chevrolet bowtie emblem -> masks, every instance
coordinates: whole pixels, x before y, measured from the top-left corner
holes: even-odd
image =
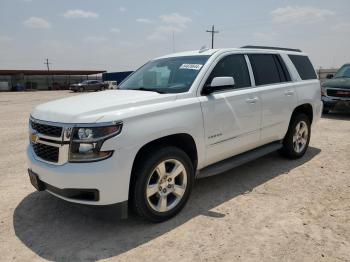
[[[39,138],[36,134],[32,133],[30,139],[31,142],[35,144],[36,143],[38,142]]]

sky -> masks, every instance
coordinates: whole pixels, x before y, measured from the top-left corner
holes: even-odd
[[[46,69],[45,58],[49,59],[51,69],[88,69],[114,71],[134,70],[152,58],[175,52],[190,50],[197,50],[204,46],[211,47],[211,35],[205,32],[214,24],[219,33],[215,35],[215,48],[238,47],[245,45],[262,45],[298,48],[309,54],[314,66],[325,68],[338,67],[350,60],[350,0],[320,0],[314,1],[296,0],[292,1],[286,0],[243,1],[229,0],[225,1],[153,0],[146,1],[90,0],[0,0],[0,69]]]

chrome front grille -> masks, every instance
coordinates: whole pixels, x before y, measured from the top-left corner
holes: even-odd
[[[35,122],[32,120],[30,120],[30,124],[33,130],[34,130],[39,133],[47,136],[56,137],[61,137],[63,128],[58,126],[48,125],[36,122]]]
[[[65,131],[69,129],[72,125],[44,121],[35,119],[31,116],[29,123],[29,127],[30,147],[32,148],[32,152],[35,158],[41,161],[56,165],[61,165],[65,164],[68,160],[69,146],[70,139],[64,136]]]
[[[58,163],[59,159],[59,147],[52,146],[44,144],[38,143],[32,143],[33,150],[37,156],[44,160],[49,162]]]
[[[327,94],[328,96],[344,98],[350,98],[350,89],[327,89]]]

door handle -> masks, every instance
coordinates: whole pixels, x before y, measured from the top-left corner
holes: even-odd
[[[249,103],[254,104],[258,101],[258,97],[253,97],[255,98],[250,98],[246,99],[246,102]]]
[[[288,96],[290,96],[294,94],[294,90],[290,89],[286,91],[285,90],[285,95]]]

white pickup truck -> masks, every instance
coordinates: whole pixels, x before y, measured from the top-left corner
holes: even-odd
[[[44,190],[60,198],[77,203],[102,206],[115,205],[124,218],[130,206],[140,215],[151,221],[158,222],[166,220],[178,213],[184,206],[188,199],[195,179],[218,174],[251,160],[277,150],[284,156],[293,159],[303,156],[308,147],[312,126],[320,117],[322,108],[320,84],[314,69],[306,54],[294,49],[258,47],[247,46],[240,48],[202,50],[172,54],[151,60],[132,74],[120,85],[120,89],[70,97],[50,102],[37,106],[30,116],[30,142],[27,152],[29,163],[28,169],[31,182],[39,191]]]

